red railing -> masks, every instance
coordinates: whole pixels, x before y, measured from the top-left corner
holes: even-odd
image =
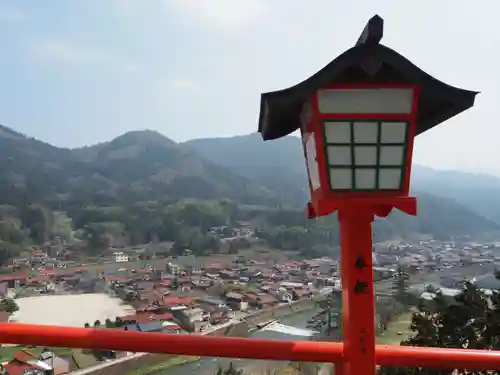
[[[288,341],[204,336],[196,335],[182,335],[159,333],[132,332],[113,329],[96,329],[5,323],[0,323],[0,342],[12,344],[93,349],[107,349],[119,351],[159,353],[199,356],[255,359],[264,360],[284,360],[308,362],[328,362],[338,364],[337,375],[342,366],[348,359],[344,357],[342,343],[306,341]],[[397,366],[419,366],[441,368],[458,368],[492,370],[500,370],[500,351],[434,348],[430,347],[406,347],[377,345],[376,350],[376,363],[380,365]]]

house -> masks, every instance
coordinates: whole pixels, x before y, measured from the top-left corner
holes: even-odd
[[[217,274],[225,268],[222,264],[218,263],[213,263],[205,266],[204,269],[207,274]]]
[[[261,270],[251,268],[253,269],[250,269],[242,270],[239,275],[240,280],[245,279],[245,282],[252,281],[260,280],[263,278]]]
[[[180,272],[180,267],[177,265],[170,262],[168,262],[166,266],[166,271],[173,275],[177,276]]]
[[[71,369],[70,362],[58,356],[52,352],[48,351],[40,354],[39,360],[51,367],[53,371],[51,375],[60,375],[69,373]]]
[[[152,322],[131,324],[123,326],[122,329],[126,331],[150,332],[156,332],[171,333],[171,331],[166,330],[166,329],[163,325],[163,321],[150,321]]]
[[[182,329],[182,327],[178,324],[172,321],[163,321],[163,325],[164,329],[172,332],[173,333],[181,333]]]
[[[228,292],[226,296],[226,302],[228,306],[234,310],[242,311],[247,310],[248,306],[248,302],[244,300],[243,295],[239,293],[232,292]]]
[[[48,258],[47,254],[44,252],[38,249],[33,249],[30,255],[29,254],[29,259],[30,263],[36,263],[40,264],[45,262]]]
[[[205,297],[198,299],[199,304],[203,305],[203,304],[215,306],[219,308],[223,308],[227,306],[225,302],[217,298],[213,297]]]
[[[374,277],[375,280],[379,280],[386,279],[390,278],[394,276],[397,270],[393,269],[384,267],[375,267],[377,266],[373,267]]]
[[[52,367],[42,361],[40,361],[36,355],[26,350],[22,350],[14,354],[13,359],[7,363],[2,366],[4,370],[6,375],[21,375],[25,374],[29,372],[33,374],[48,375],[52,375],[53,373]]]
[[[209,288],[212,284],[212,280],[208,279],[199,279],[195,280],[192,280],[192,283],[195,288],[200,289],[205,289]]]
[[[192,299],[188,297],[165,296],[164,296],[163,298],[163,302],[166,307],[170,307],[170,308],[178,306],[187,306],[191,305],[192,301]]]
[[[121,263],[130,261],[129,260],[129,256],[122,252],[114,252],[115,260],[116,263]]]
[[[288,303],[292,301],[293,301],[293,293],[291,293],[285,290],[281,289],[280,291],[279,289],[276,295],[277,295],[279,302],[284,303]]]
[[[289,282],[285,281],[280,283],[280,286],[287,289],[288,290],[299,289],[304,287],[304,285],[303,283],[295,282]]]
[[[229,270],[222,270],[219,272],[219,276],[221,279],[228,280],[233,279],[233,280],[238,278],[238,276],[236,272]]]
[[[294,300],[298,300],[308,298],[312,295],[311,291],[307,289],[294,289],[292,292],[293,298]]]
[[[257,296],[258,296],[257,299],[260,304],[261,304],[262,308],[266,308],[270,307],[279,303],[278,299],[273,296],[269,294],[262,293],[258,293]]]
[[[205,312],[204,309],[200,308],[194,308],[192,309],[185,309],[184,312],[189,318],[191,322],[199,322],[207,320],[209,320],[210,316],[210,313]]]
[[[132,324],[145,323],[153,321],[168,321],[173,319],[173,315],[170,313],[156,314],[150,311],[139,311],[135,314],[119,317],[121,321],[127,324]]]

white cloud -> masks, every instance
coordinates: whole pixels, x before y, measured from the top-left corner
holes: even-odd
[[[172,17],[180,16],[189,22],[192,22],[207,27],[219,29],[225,31],[231,30],[232,31],[244,28],[252,24],[267,12],[268,8],[264,1],[260,0],[165,0],[167,16]]]
[[[179,78],[181,79],[176,79],[169,82],[168,85],[168,89],[171,90],[177,90],[194,92],[198,92],[202,91],[202,87],[199,82],[189,79],[185,79]]]

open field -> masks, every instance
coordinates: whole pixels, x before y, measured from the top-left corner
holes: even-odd
[[[410,329],[412,314],[411,312],[405,312],[400,315],[393,320],[389,325],[386,331],[381,334],[377,336],[377,344],[388,345],[399,345],[401,341],[406,339],[413,333]]]
[[[132,307],[124,304],[118,298],[112,298],[105,294],[81,294],[77,295],[63,295],[41,296],[22,298],[16,300],[20,310],[13,314],[10,321],[15,321],[21,323],[64,326],[83,326],[87,322],[92,325],[97,319],[102,323],[108,318],[113,320],[118,316],[126,315],[134,312]]]

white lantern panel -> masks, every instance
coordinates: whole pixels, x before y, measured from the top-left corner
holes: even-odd
[[[356,168],[355,171],[355,188],[358,190],[372,190],[376,188],[376,168]]]
[[[354,146],[354,157],[355,161],[354,165],[359,166],[375,166],[377,163],[377,146]]]
[[[411,114],[413,97],[413,89],[409,88],[374,88],[372,89],[326,89],[318,91],[318,105],[320,113],[368,114]]]
[[[379,168],[378,188],[381,190],[399,190],[401,186],[402,173],[400,168]]]
[[[378,137],[378,122],[370,121],[360,121],[353,123],[354,135],[354,143],[377,143]]]
[[[382,122],[381,125],[381,140],[380,138],[381,143],[406,143],[407,126],[407,122]]]
[[[352,165],[352,154],[350,146],[327,146],[327,150],[328,164],[331,165],[349,166]]]
[[[352,170],[348,168],[331,168],[329,176],[330,176],[330,185],[332,190],[341,190],[352,189]]]
[[[305,134],[305,142],[306,164],[308,172],[310,182],[312,190],[317,190],[320,186],[320,177],[318,168],[316,147],[314,135],[310,134]]]
[[[386,146],[382,145],[380,148],[380,154],[379,165],[384,166],[401,166],[404,161],[404,146]]]
[[[326,143],[351,143],[351,126],[349,122],[335,122],[324,122],[325,131]]]

